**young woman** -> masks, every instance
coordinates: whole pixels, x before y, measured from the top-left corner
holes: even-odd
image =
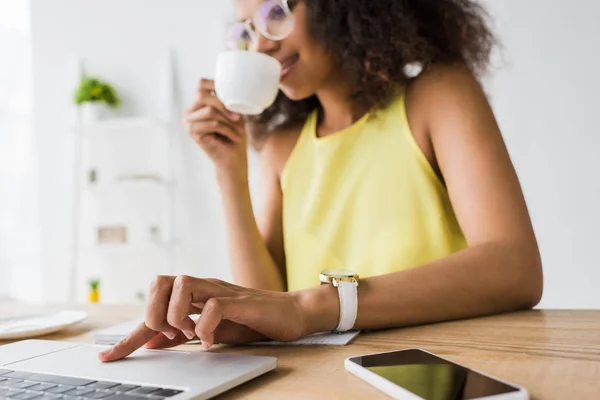
[[[123,342],[99,356],[103,362],[121,358],[142,345],[153,348],[173,346],[199,336],[207,349],[214,343],[240,343],[266,338],[289,341],[317,331],[389,328],[457,319],[534,307],[542,295],[542,270],[538,248],[520,186],[493,113],[477,79],[486,71],[494,39],[486,24],[484,11],[474,0],[235,0],[241,22],[233,27],[229,38],[237,46],[264,53],[282,63],[281,92],[275,104],[256,119],[247,120],[226,110],[214,95],[213,81],[202,80],[197,99],[186,114],[191,136],[215,163],[228,229],[233,275],[237,285],[215,280],[186,277],[159,277],[152,285],[145,323]],[[262,201],[255,219],[250,199],[247,164],[247,135],[261,152]],[[418,65],[423,70],[416,78],[407,67]],[[188,315],[203,312],[197,323]],[[320,280],[337,283],[320,285]]]

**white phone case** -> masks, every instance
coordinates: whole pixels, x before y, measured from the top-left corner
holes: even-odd
[[[345,369],[356,376],[395,399],[400,400],[424,400],[424,399],[405,389],[382,377],[355,363],[351,359],[356,357],[350,357],[345,360]],[[514,384],[502,380],[476,370],[468,368],[472,371],[494,380],[519,389],[519,391],[515,392],[492,396],[481,397],[475,400],[529,400],[529,395],[526,389]],[[420,349],[404,349],[407,350],[418,350],[439,358],[449,362],[441,357],[430,352]],[[366,355],[367,356],[388,353],[377,353]]]

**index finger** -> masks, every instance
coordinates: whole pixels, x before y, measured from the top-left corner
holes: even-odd
[[[99,353],[99,359],[103,362],[109,362],[123,359],[141,347],[153,338],[159,333],[147,327],[145,323],[141,323],[129,336],[111,348]]]
[[[188,118],[192,113],[196,112],[202,108],[210,106],[220,111],[224,116],[230,120],[239,120],[239,115],[235,113],[228,110],[225,106],[215,94],[211,94],[212,91],[207,90],[205,91],[199,92],[197,96],[193,102],[184,112],[184,118]]]

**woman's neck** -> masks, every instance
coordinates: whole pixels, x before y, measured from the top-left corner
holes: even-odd
[[[350,100],[351,95],[351,91],[347,84],[343,82],[333,82],[318,92],[317,96],[320,102],[323,111],[317,129],[317,137],[324,137],[340,131],[350,126],[360,119],[368,111],[356,106],[356,104]]]

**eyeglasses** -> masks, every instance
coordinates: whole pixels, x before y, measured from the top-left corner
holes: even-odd
[[[253,42],[257,39],[258,33],[271,40],[278,41],[283,39],[290,35],[294,27],[294,19],[289,5],[287,0],[265,0],[257,9],[251,18],[245,21],[234,24],[229,30],[226,37],[226,44],[230,49],[241,50],[248,50]]]

